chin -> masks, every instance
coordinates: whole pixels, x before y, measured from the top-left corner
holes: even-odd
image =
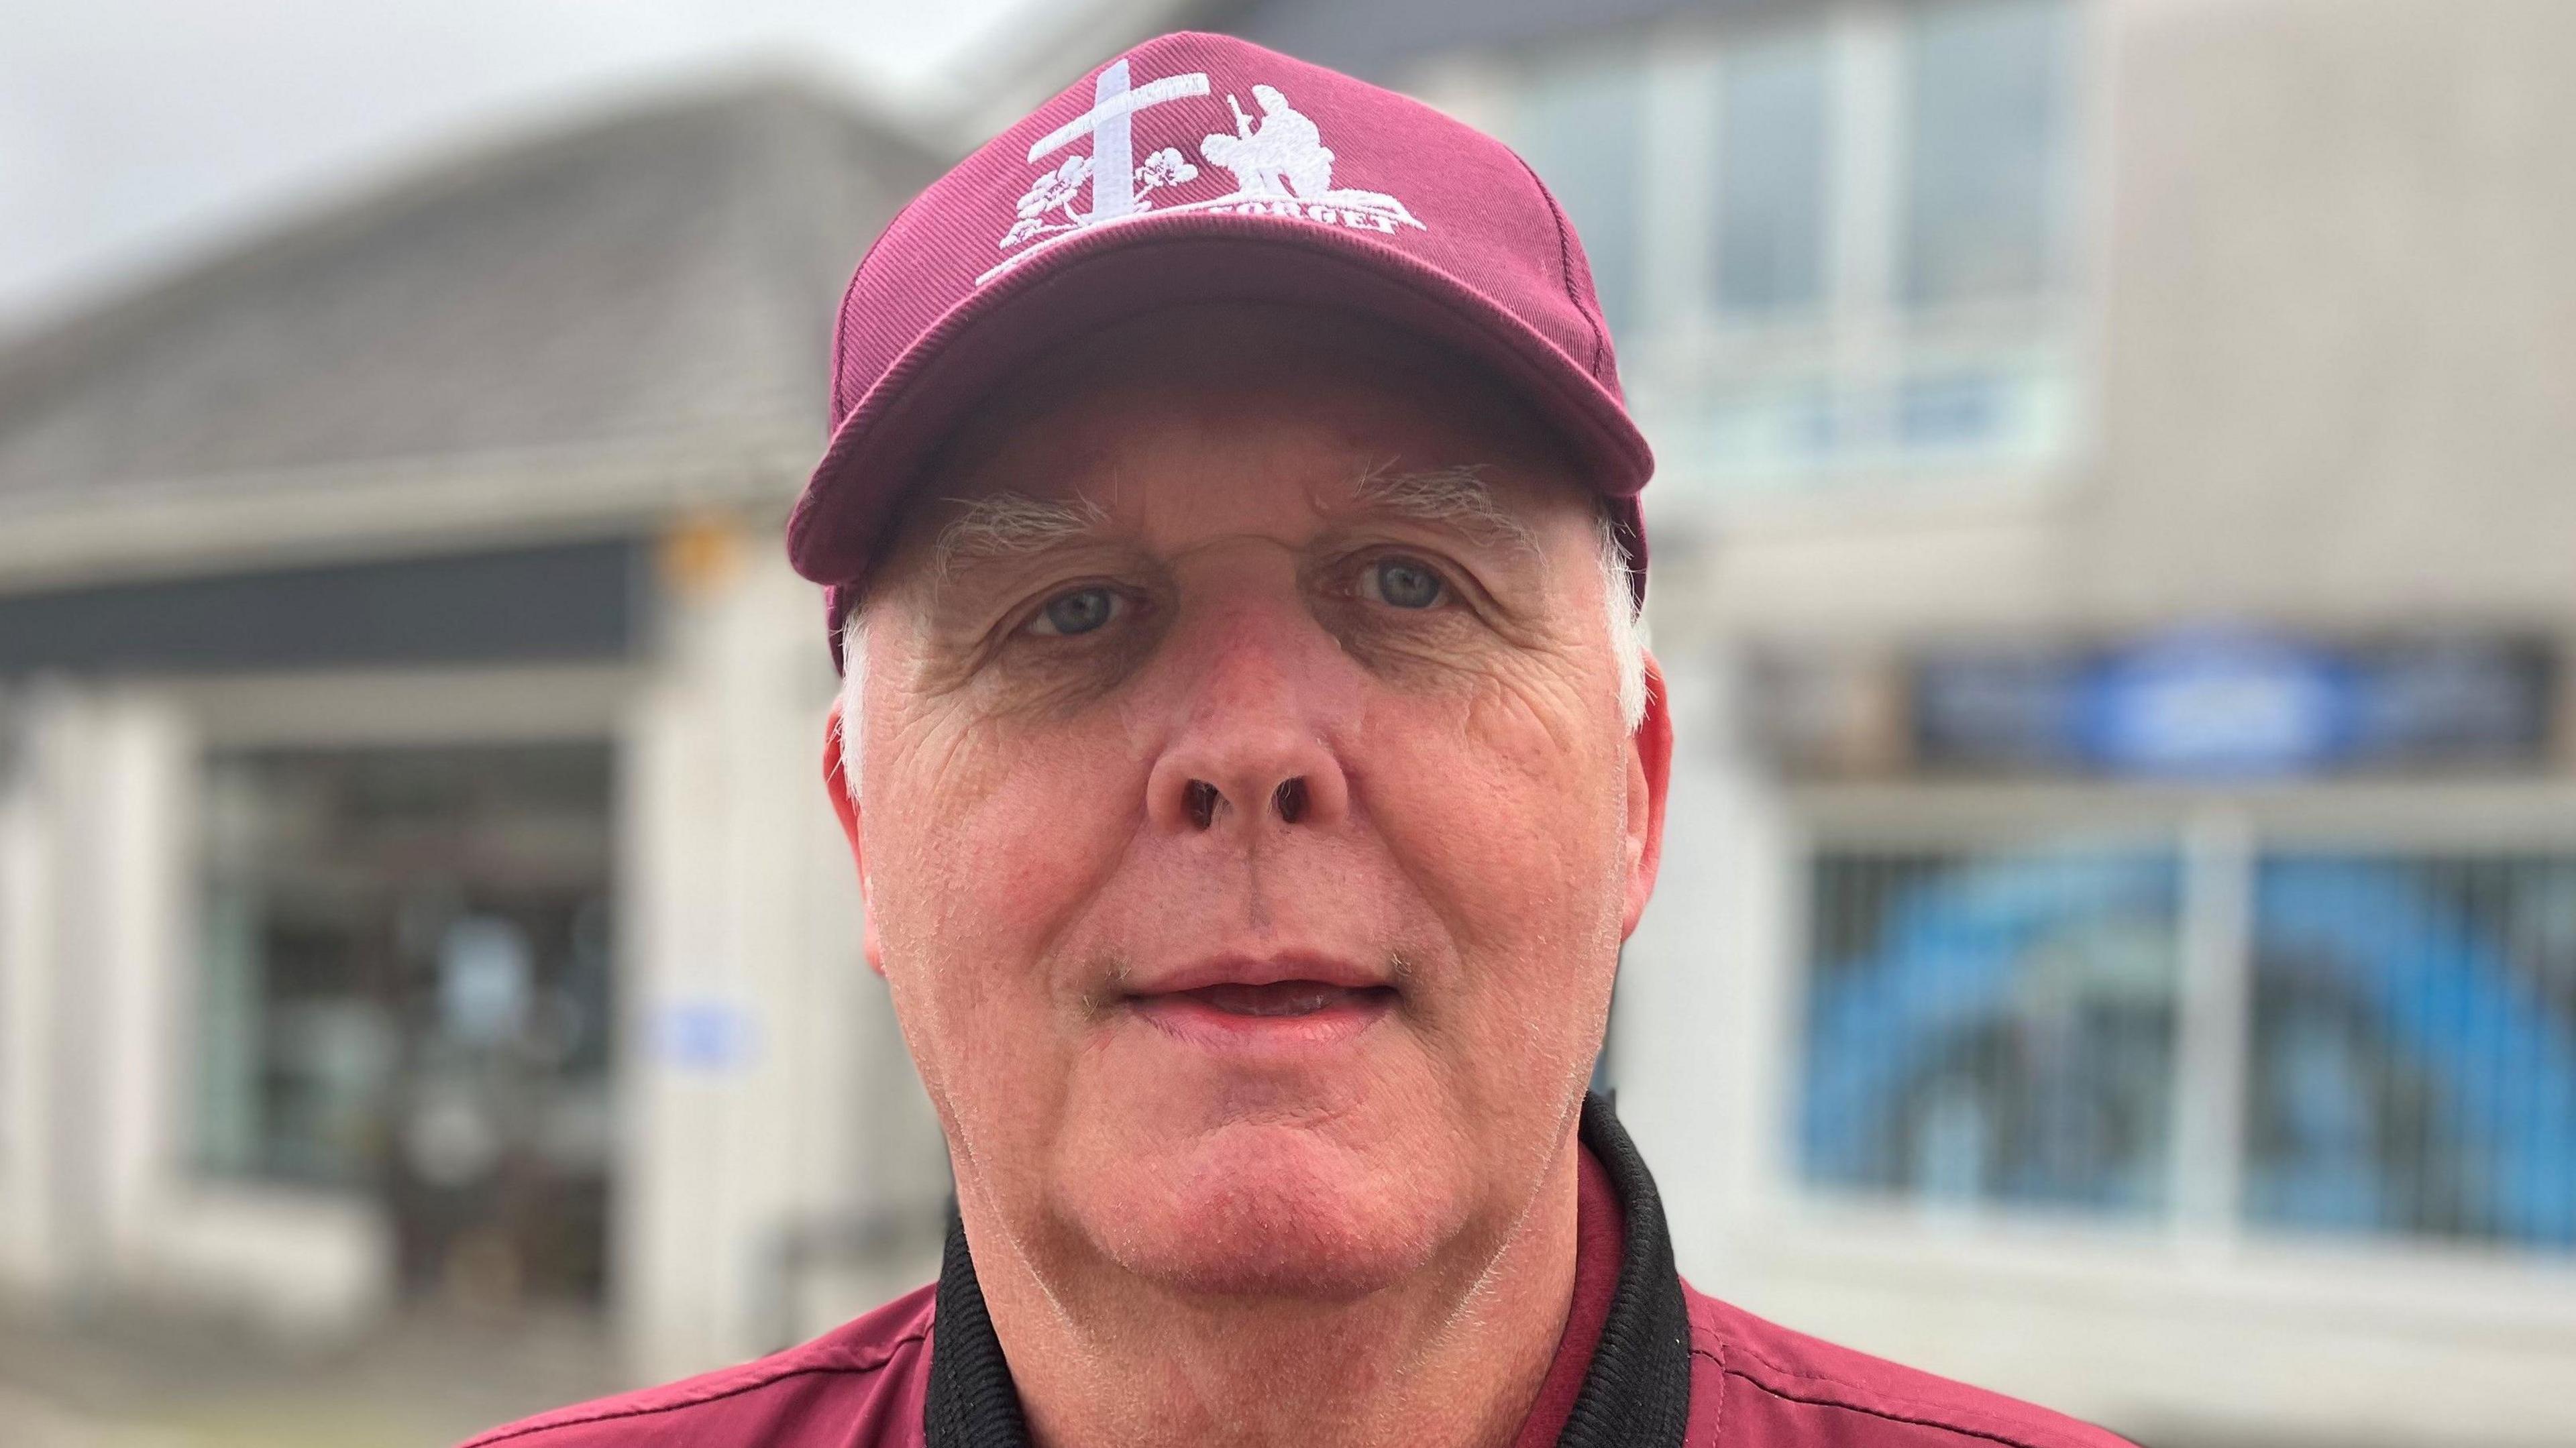
[[[1423,1268],[1463,1223],[1449,1174],[1400,1141],[1354,1145],[1330,1124],[1286,1119],[1232,1122],[1207,1131],[1122,1152],[1115,1168],[1091,1177],[1068,1202],[1078,1230],[1124,1269],[1183,1295],[1348,1300],[1385,1288]]]

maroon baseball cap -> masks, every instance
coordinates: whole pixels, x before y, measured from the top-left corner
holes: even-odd
[[[800,575],[827,586],[829,616],[836,624],[917,470],[964,414],[1018,370],[1079,335],[1161,307],[1226,300],[1282,303],[1358,313],[1439,343],[1488,370],[1564,440],[1618,522],[1642,594],[1646,550],[1636,498],[1652,472],[1652,453],[1622,403],[1611,342],[1574,227],[1529,167],[1507,146],[1413,99],[1227,36],[1180,32],[1134,46],[974,152],[901,211],[859,264],[841,305],[833,354],[832,439],[788,522],[789,555]]]

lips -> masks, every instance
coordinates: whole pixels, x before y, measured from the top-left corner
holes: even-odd
[[[1290,952],[1260,957],[1232,955],[1207,958],[1164,971],[1133,973],[1123,984],[1127,994],[1136,997],[1186,993],[1221,987],[1263,987],[1277,985],[1327,986],[1355,990],[1392,987],[1389,973],[1338,957],[1311,952]]]
[[[1125,997],[1128,1007],[1147,1022],[1178,1039],[1211,1048],[1276,1050],[1329,1045],[1359,1036],[1395,1006],[1399,992],[1385,976],[1352,963],[1316,956],[1284,956],[1258,960],[1238,957],[1204,961],[1131,985]]]
[[[1362,1005],[1377,997],[1392,997],[1391,987],[1350,987],[1309,980],[1289,980],[1263,984],[1219,984],[1176,994],[1223,1014],[1250,1017],[1301,1017],[1337,1007]]]

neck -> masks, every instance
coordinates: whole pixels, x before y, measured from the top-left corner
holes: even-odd
[[[1490,1448],[1509,1443],[1534,1402],[1564,1330],[1576,1268],[1579,1149],[1569,1132],[1526,1210],[1498,1232],[1453,1242],[1416,1273],[1360,1299],[1329,1303],[1267,1298],[1206,1299],[1177,1294],[1118,1270],[1047,1270],[1015,1247],[970,1192],[961,1192],[961,1210],[992,1326],[1008,1360],[1033,1443],[1049,1448],[1093,1448],[1097,1445],[1424,1445],[1428,1448]]]

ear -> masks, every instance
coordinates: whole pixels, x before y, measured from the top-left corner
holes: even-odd
[[[1659,664],[1649,652],[1645,660],[1646,706],[1643,718],[1629,739],[1627,835],[1630,864],[1621,938],[1634,932],[1651,896],[1658,873],[1667,802],[1673,739],[1664,681]]]
[[[863,951],[869,967],[882,977],[884,968],[863,849],[858,805],[847,785],[841,701],[836,698],[827,715],[823,761],[823,773],[829,799],[843,831],[862,894],[863,918]]]

